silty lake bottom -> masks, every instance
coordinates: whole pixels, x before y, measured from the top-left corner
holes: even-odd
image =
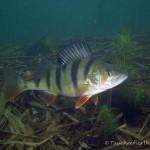
[[[0,47],[1,54],[0,59],[1,72],[0,73],[1,96],[0,115],[1,119],[0,123],[1,147],[4,149],[9,147],[19,149],[56,149],[92,149],[90,150],[99,149],[147,149],[150,145],[149,121],[150,115],[150,66],[150,53],[149,49],[150,45],[150,36],[146,35],[136,35],[127,30],[123,30],[113,36],[107,37],[81,37],[71,38],[59,41],[51,42],[48,36],[43,37],[33,44],[11,44]],[[57,53],[67,44],[75,41],[79,41],[85,43],[87,43],[92,52],[98,57],[106,62],[117,66],[128,72],[128,79],[119,85],[98,95],[99,102],[97,106],[95,106],[91,99],[86,102],[81,109],[75,109],[75,104],[76,98],[73,98],[58,96],[56,101],[53,105],[47,106],[44,102],[43,98],[38,91],[29,90],[22,93],[10,101],[6,101],[4,98],[4,82],[2,74],[2,67],[9,68],[24,78],[31,76],[33,71],[35,71],[35,66],[39,65],[42,60],[49,60],[54,64],[56,64]]]

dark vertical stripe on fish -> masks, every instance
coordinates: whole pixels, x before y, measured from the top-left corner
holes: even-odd
[[[63,70],[64,73],[67,67],[67,64],[64,64],[62,68]]]
[[[61,68],[59,67],[57,67],[56,72],[56,82],[57,88],[58,88],[60,92],[62,92],[61,83]]]
[[[46,75],[46,83],[49,91],[50,89],[50,71],[48,71]]]
[[[82,60],[77,60],[79,61],[74,61],[71,68],[71,77],[74,88],[77,88],[77,79],[78,81],[77,77],[79,65],[81,61]]]
[[[39,87],[40,79],[41,81],[40,77],[39,79],[34,80],[36,88],[38,88]]]
[[[94,59],[90,59],[85,66],[84,73],[84,78],[86,79],[89,72],[90,68],[94,61]]]

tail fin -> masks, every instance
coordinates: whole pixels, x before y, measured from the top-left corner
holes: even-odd
[[[3,87],[4,93],[4,97],[6,100],[10,100],[10,99],[14,98],[25,90],[24,86],[25,86],[24,80],[20,77],[14,72],[8,68],[4,68],[3,70],[4,84],[4,89]]]

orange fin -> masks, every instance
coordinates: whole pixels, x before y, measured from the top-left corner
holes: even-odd
[[[98,96],[96,95],[92,97],[92,99],[95,105],[99,104],[98,103]]]
[[[91,96],[83,96],[85,97],[81,97],[81,98],[77,100],[75,108],[77,109],[81,107]]]
[[[48,106],[52,104],[56,101],[57,95],[43,91],[40,91],[40,95],[39,96],[46,104]]]

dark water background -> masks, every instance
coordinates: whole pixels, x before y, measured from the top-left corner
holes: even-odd
[[[49,34],[52,40],[61,39],[67,38],[73,36],[92,36],[111,35],[119,31],[124,28],[128,28],[135,32],[140,33],[148,33],[150,30],[150,0],[0,0],[0,44],[13,43],[23,43],[32,42],[38,39],[44,35]]]

